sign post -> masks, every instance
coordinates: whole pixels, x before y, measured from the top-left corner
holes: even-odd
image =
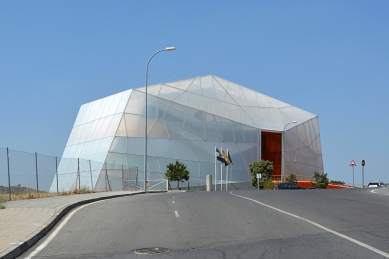
[[[350,166],[352,166],[353,172],[353,187],[355,187],[354,182],[354,168],[356,165],[355,161],[353,159],[350,163]]]
[[[364,172],[365,160],[363,160],[361,161],[362,169],[362,187],[364,188],[365,187],[364,184]]]

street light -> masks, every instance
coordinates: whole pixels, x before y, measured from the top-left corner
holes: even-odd
[[[281,182],[283,182],[284,172],[284,166],[285,162],[284,157],[284,133],[285,129],[288,125],[293,123],[297,123],[297,121],[292,121],[288,123],[287,123],[284,128],[282,132],[282,167],[281,178]]]
[[[144,151],[144,191],[147,191],[146,181],[148,180],[146,178],[147,174],[147,96],[148,76],[148,67],[151,60],[155,55],[161,52],[166,51],[172,51],[177,49],[174,47],[165,47],[167,48],[158,51],[153,54],[150,58],[147,63],[146,70],[146,78],[145,95],[146,99],[145,100],[145,132]]]

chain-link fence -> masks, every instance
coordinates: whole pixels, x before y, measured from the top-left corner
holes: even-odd
[[[8,196],[8,200],[12,200],[12,196],[30,196],[26,198],[45,197],[55,194],[71,192],[80,193],[94,191],[92,190],[107,191],[132,190],[143,189],[139,183],[138,174],[138,168],[99,162],[84,159],[62,158],[20,151],[16,151],[5,148],[0,148],[0,195],[4,196]]]

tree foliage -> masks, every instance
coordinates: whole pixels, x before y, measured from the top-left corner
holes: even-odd
[[[264,188],[264,184],[267,180],[271,180],[271,176],[273,172],[273,163],[267,160],[263,160],[259,161],[256,161],[249,165],[249,166],[251,173],[251,180],[252,186],[257,187],[258,187],[256,175],[259,173],[261,174],[261,179],[259,179],[259,186],[261,189]]]
[[[327,173],[324,173],[314,172],[314,177],[316,181],[317,182],[311,182],[310,184],[314,187],[320,189],[326,189],[329,182],[329,180],[327,176]]]
[[[292,174],[288,175],[285,179],[285,182],[297,182],[297,178],[296,175]]]
[[[166,178],[170,181],[177,181],[177,189],[179,189],[179,182],[182,181],[188,181],[190,172],[185,168],[187,168],[186,165],[177,161],[176,160],[175,164],[171,163],[167,165],[167,170],[165,174]]]

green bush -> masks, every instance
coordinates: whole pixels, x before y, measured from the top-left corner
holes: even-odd
[[[249,166],[251,173],[252,178],[251,181],[252,186],[258,188],[258,181],[256,177],[257,173],[261,173],[261,177],[259,180],[259,186],[262,190],[264,187],[264,182],[269,179],[271,180],[271,176],[273,171],[273,163],[267,160],[262,160],[260,161],[256,161],[249,165]]]

